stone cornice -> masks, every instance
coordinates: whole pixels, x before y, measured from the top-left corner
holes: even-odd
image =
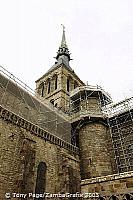
[[[5,121],[7,121],[18,126],[23,128],[30,132],[30,133],[35,135],[39,137],[44,140],[49,141],[49,142],[59,146],[62,148],[66,149],[72,152],[72,153],[79,154],[79,152],[78,148],[67,142],[54,135],[53,135],[47,131],[46,131],[38,126],[23,118],[10,111],[5,108],[3,108],[0,104],[0,118],[1,118]]]

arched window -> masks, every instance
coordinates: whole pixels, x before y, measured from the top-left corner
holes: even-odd
[[[48,95],[50,92],[51,88],[51,84],[50,79],[48,79],[47,83],[48,91]]]
[[[45,192],[46,182],[46,170],[47,168],[45,162],[40,162],[37,169],[37,173],[36,184],[35,193],[38,194],[43,194]],[[39,200],[46,199],[44,198],[39,198]],[[38,200],[38,198],[36,199],[35,197],[35,200]]]
[[[57,88],[57,84],[58,78],[56,74],[55,79],[55,91]]]
[[[40,83],[40,84],[38,88],[38,92],[41,96],[42,98],[44,95],[44,82]]]
[[[42,85],[41,95],[43,98],[44,94],[44,82]]]
[[[67,90],[69,93],[70,89],[70,80],[71,79],[67,78]]]

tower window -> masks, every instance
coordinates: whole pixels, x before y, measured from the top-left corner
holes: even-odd
[[[48,84],[48,95],[50,93],[51,83],[49,79]]]
[[[38,92],[41,97],[45,96],[44,95],[44,82],[40,83],[40,84],[38,88]]]
[[[56,74],[55,81],[55,91],[57,88],[57,80],[58,78]]]
[[[70,81],[68,77],[67,79],[67,90],[69,93],[70,89]]]
[[[44,82],[42,86],[41,96],[43,97],[44,95]]]

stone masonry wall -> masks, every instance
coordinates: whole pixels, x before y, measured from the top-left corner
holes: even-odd
[[[71,92],[74,88],[75,87],[83,85],[83,84],[77,76],[71,71],[70,71],[63,66],[65,65],[61,65],[59,66],[53,70],[50,71],[50,73],[47,73],[38,80],[36,82],[36,92],[40,95],[42,95],[42,87],[44,83],[44,94],[42,98],[51,101],[52,99],[54,103],[53,104],[55,105],[63,111],[68,111],[69,107],[69,91],[67,91],[67,79],[69,79],[69,88]],[[55,78],[54,80],[55,74],[57,77],[57,87],[58,88],[54,89],[54,84]],[[48,83],[50,80],[50,93],[48,93]]]
[[[77,155],[57,145],[53,144],[49,141],[45,140],[29,131],[19,126],[1,118],[0,125],[0,138],[1,136],[0,153],[1,157],[0,158],[0,199],[5,200],[5,192],[11,193],[18,192],[26,194],[31,193],[35,193],[36,182],[37,174],[37,168],[40,162],[46,163],[46,181],[45,192],[54,193],[60,193],[71,192],[76,193],[74,192],[80,191],[80,178],[79,159]],[[29,199],[34,199],[32,198],[26,198]],[[51,198],[54,199],[59,199],[57,198]]]
[[[79,143],[80,151],[81,171],[81,175],[82,179],[90,178],[95,177],[112,174],[114,172],[113,169],[113,164],[111,161],[111,153],[109,150],[109,146],[110,146],[107,134],[107,127],[101,123],[95,122],[93,122],[83,126],[79,131]]]

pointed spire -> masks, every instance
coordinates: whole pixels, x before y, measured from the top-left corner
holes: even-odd
[[[61,44],[57,53],[57,54],[56,58],[59,63],[59,61],[62,62],[68,66],[69,66],[69,61],[71,60],[69,51],[66,43],[65,30],[65,26],[62,24],[61,24],[63,28],[63,32],[62,37]]]
[[[63,28],[63,32],[62,36],[61,47],[63,47],[67,48],[66,40],[65,33],[65,26],[62,24],[61,24]]]

